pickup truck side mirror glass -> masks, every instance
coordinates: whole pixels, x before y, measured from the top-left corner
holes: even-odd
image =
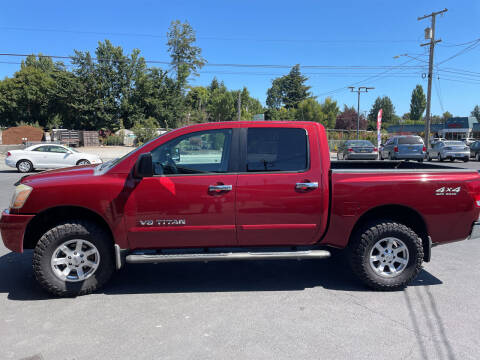
[[[153,168],[152,155],[149,151],[149,153],[145,153],[140,155],[137,160],[135,164],[133,172],[133,176],[136,178],[152,177],[153,175]]]

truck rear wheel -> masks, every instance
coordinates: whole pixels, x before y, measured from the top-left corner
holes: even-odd
[[[114,257],[112,243],[108,233],[102,228],[93,222],[81,221],[70,221],[58,225],[48,231],[41,237],[34,250],[33,263],[33,268],[36,279],[45,290],[57,296],[74,296],[87,294],[96,290],[106,283],[114,272]]]
[[[423,250],[422,241],[414,231],[405,225],[393,222],[385,221],[383,222],[373,223],[359,231],[350,245],[349,253],[351,267],[357,277],[370,288],[383,291],[390,290],[398,290],[403,288],[417,276],[421,269],[423,258]]]

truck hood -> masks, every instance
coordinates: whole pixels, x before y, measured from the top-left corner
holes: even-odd
[[[99,165],[90,164],[92,165],[77,166],[66,168],[44,171],[37,174],[29,175],[23,177],[19,180],[17,184],[21,183],[26,184],[37,182],[49,181],[53,180],[57,181],[66,180],[72,179],[72,177],[85,177],[94,175],[94,168]]]

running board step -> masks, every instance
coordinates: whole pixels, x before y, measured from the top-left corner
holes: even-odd
[[[176,254],[131,254],[126,256],[126,263],[150,263],[173,262],[188,262],[201,261],[205,262],[212,261],[250,260],[258,260],[299,259],[324,259],[330,257],[330,252],[326,250],[309,250],[305,251],[275,252],[239,252],[217,253]]]

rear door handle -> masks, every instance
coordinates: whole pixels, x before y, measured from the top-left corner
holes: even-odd
[[[318,187],[318,182],[299,182],[301,183],[296,183],[296,189],[299,190],[310,190],[317,189]]]
[[[209,187],[209,191],[212,192],[230,191],[232,190],[232,185],[210,185]]]

